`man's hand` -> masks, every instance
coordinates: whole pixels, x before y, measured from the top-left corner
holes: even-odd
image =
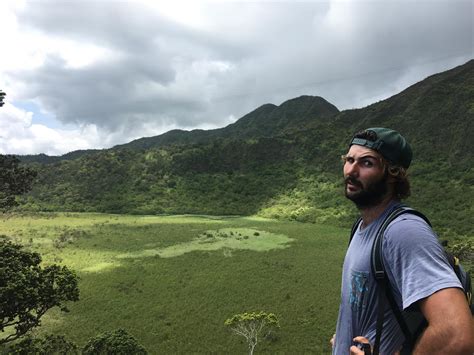
[[[372,348],[367,338],[360,336],[353,338],[353,342],[355,342],[363,344],[368,344],[368,345],[370,348],[370,352],[367,351],[367,352],[361,349],[355,345],[352,345],[350,348],[350,355],[360,355],[371,354],[372,350],[371,351]]]
[[[335,332],[330,340],[330,344],[333,349],[335,345],[335,339],[336,335]]]

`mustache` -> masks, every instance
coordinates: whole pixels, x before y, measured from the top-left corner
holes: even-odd
[[[355,178],[351,176],[347,176],[344,180],[345,184],[347,185],[349,183],[356,186],[363,187],[362,183],[360,181]]]

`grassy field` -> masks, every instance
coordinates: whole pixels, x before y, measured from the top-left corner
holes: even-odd
[[[224,326],[224,321],[236,313],[261,310],[274,313],[279,317],[281,327],[271,341],[264,341],[257,346],[256,353],[311,354],[329,353],[328,341],[334,330],[339,299],[340,275],[343,256],[347,242],[347,230],[329,226],[251,218],[192,216],[142,216],[91,214],[46,214],[5,218],[0,223],[0,232],[42,254],[44,264],[55,263],[65,265],[75,270],[80,278],[81,299],[70,306],[70,314],[54,310],[49,312],[37,332],[62,334],[81,346],[91,337],[105,331],[123,327],[153,354],[244,354],[247,345]]]

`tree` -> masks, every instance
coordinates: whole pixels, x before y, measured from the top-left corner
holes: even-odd
[[[123,329],[120,328],[112,332],[106,332],[90,339],[83,348],[82,353],[84,355],[105,355],[109,354],[122,355],[145,355],[148,353],[143,346],[139,344],[137,340]]]
[[[4,349],[4,352],[9,354],[24,355],[34,354],[37,355],[48,355],[52,354],[59,355],[79,355],[80,353],[77,345],[72,342],[67,340],[63,335],[54,335],[50,334],[42,338],[35,338],[27,336],[17,343],[9,346],[10,347]]]
[[[69,301],[78,301],[79,293],[77,276],[65,266],[51,265],[44,268],[40,267],[41,258],[38,253],[24,250],[23,246],[12,243],[5,237],[0,237],[0,330],[3,334],[8,328],[7,336],[0,337],[0,345],[19,338],[41,323],[41,318],[49,309],[57,306],[63,311],[68,312],[65,302]]]
[[[19,165],[20,162],[18,158],[12,155],[0,155],[0,210],[4,211],[18,204],[17,203],[15,197],[28,192],[31,188],[33,181],[37,174],[37,172],[27,167],[23,167]]]
[[[0,106],[1,108],[4,104],[4,100],[3,102],[5,96],[7,95],[2,91],[0,89]]]
[[[264,329],[269,330],[273,328],[279,328],[279,322],[275,314],[261,311],[260,312],[244,313],[235,315],[225,321],[225,325],[229,326],[232,331],[236,334],[244,337],[247,341],[250,355],[252,355],[257,344],[260,336]]]

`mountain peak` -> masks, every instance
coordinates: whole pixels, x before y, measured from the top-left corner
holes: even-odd
[[[339,110],[333,105],[321,97],[304,95],[284,102],[279,106],[272,104],[266,104],[261,106],[255,110],[244,116],[232,125],[227,126],[224,130],[228,132],[237,133],[241,136],[250,136],[257,135],[262,136],[273,135],[288,129],[300,127],[306,123],[316,120],[323,120],[338,114]]]
[[[286,110],[286,109],[294,111],[295,109],[301,113],[305,113],[307,115],[314,115],[318,117],[326,117],[334,115],[340,112],[337,107],[330,103],[322,97],[316,96],[303,95],[299,97],[288,100],[282,103],[279,107]]]

